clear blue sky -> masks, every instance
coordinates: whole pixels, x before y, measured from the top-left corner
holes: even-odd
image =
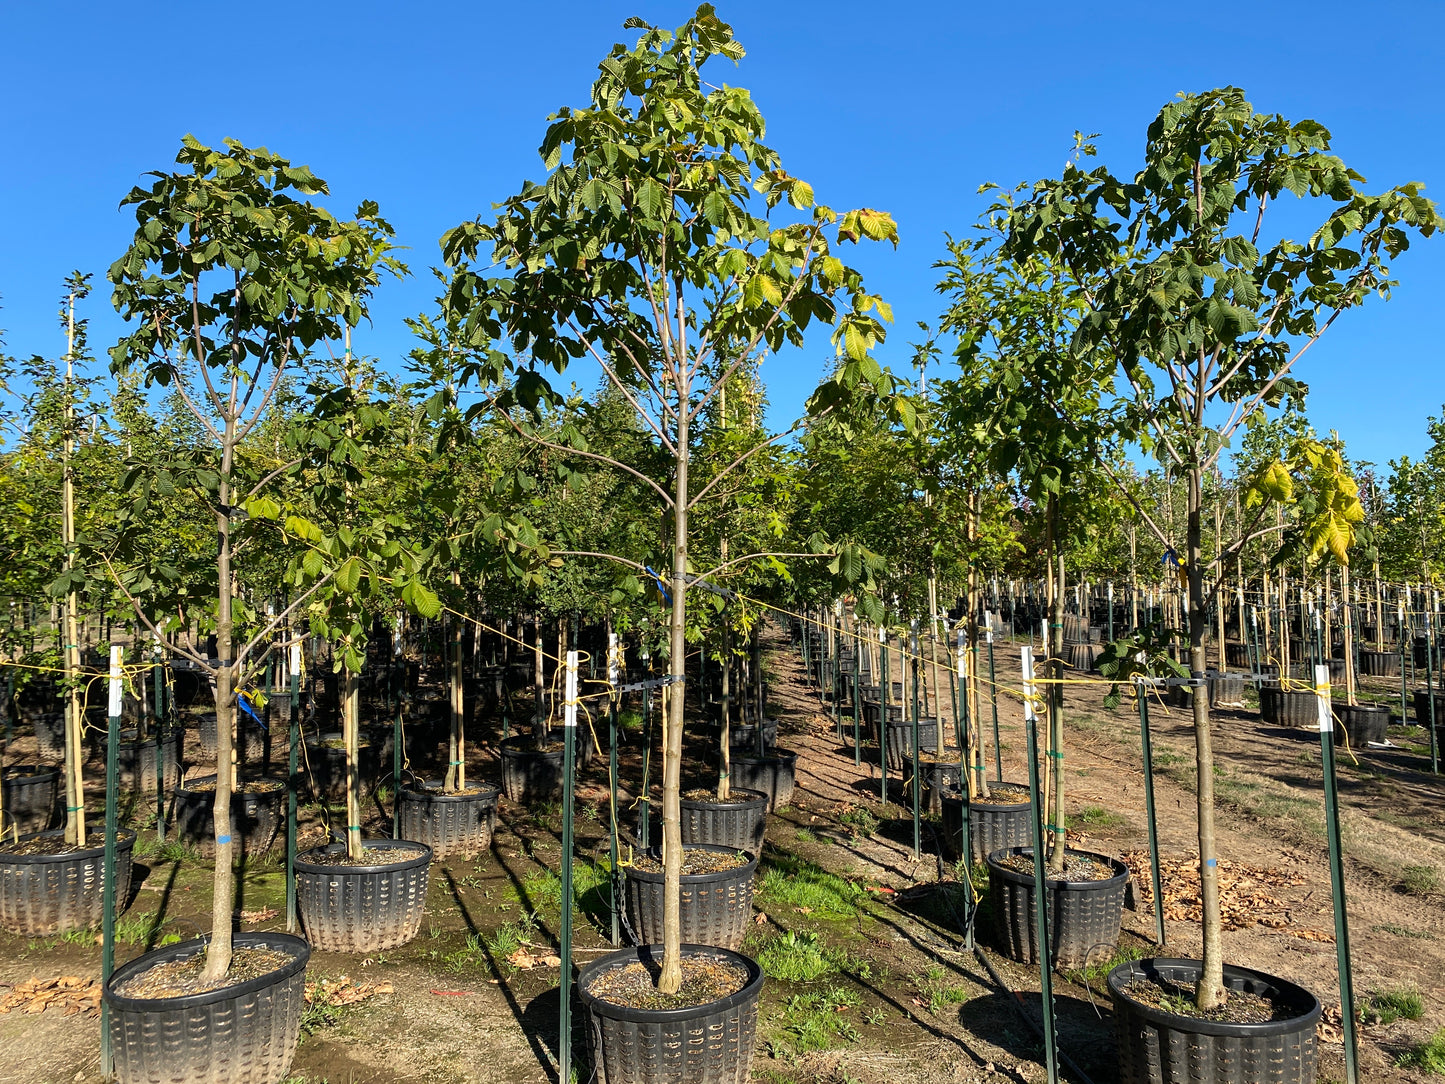
[[[384,288],[357,346],[388,360],[411,348],[401,319],[427,306],[439,235],[542,173],[536,152],[550,110],[584,102],[597,63],[633,13],[672,27],[693,10],[684,3],[254,3],[4,5],[0,15],[0,321],[11,354],[62,352],[54,315],[62,278],[72,267],[94,272],[101,285],[90,305],[93,347],[101,355],[119,329],[101,279],[134,228],[117,201],[149,169],[167,168],[185,131],[211,143],[230,135],[312,165],[348,211],[362,198],[375,198],[398,230],[417,275]],[[748,0],[717,5],[749,52],[740,69],[718,74],[753,91],[787,170],[810,181],[823,203],[887,208],[899,221],[903,244],[858,256],[872,286],[894,305],[897,322],[882,359],[905,369],[916,320],[934,320],[940,304],[932,289],[944,231],[963,232],[982,206],[975,189],[987,179],[1010,184],[1058,173],[1076,129],[1101,133],[1101,157],[1117,172],[1135,168],[1148,121],[1173,93],[1233,83],[1245,87],[1256,107],[1331,127],[1337,152],[1378,189],[1413,178],[1445,197],[1445,3],[1174,4],[762,3]],[[1435,298],[1445,293],[1445,236],[1400,258],[1395,299],[1346,315],[1302,365],[1315,425],[1340,430],[1356,457],[1380,462],[1424,447],[1424,420],[1445,402]],[[813,356],[779,359],[765,368],[777,420],[792,418],[816,380],[828,350],[822,336]]]

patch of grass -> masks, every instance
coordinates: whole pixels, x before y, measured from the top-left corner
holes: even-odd
[[[919,993],[926,1001],[930,1012],[936,1015],[941,1013],[951,1006],[967,1000],[970,995],[966,987],[956,985],[948,980],[949,973],[942,966],[931,965],[921,975],[914,976],[913,981]]]
[[[1409,1048],[1397,1058],[1397,1064],[1402,1067],[1418,1069],[1428,1073],[1445,1075],[1445,1027],[1436,1031],[1425,1041]]]
[[[856,841],[861,837],[874,835],[879,827],[879,821],[872,811],[862,806],[851,806],[839,814],[838,819],[840,824],[848,830],[852,839]]]
[[[1121,828],[1126,822],[1126,818],[1119,814],[1099,806],[1086,806],[1076,814],[1068,815],[1067,822],[1069,827],[1086,827],[1098,830]]]
[[[642,727],[643,723],[643,715],[638,711],[629,709],[619,712],[618,719],[619,726],[623,731],[638,729]]]
[[[443,956],[441,962],[451,973],[456,974],[475,966],[479,966],[486,962],[486,957],[481,936],[477,934],[469,934],[463,947]]]
[[[1409,865],[1402,868],[1399,884],[1400,888],[1407,894],[1414,896],[1431,896],[1439,893],[1441,886],[1440,874],[1434,867],[1426,865]]]
[[[1105,961],[1077,970],[1071,970],[1064,972],[1071,980],[1089,985],[1102,982],[1113,968],[1122,964],[1147,957],[1157,952],[1157,946],[1140,942],[1131,942],[1117,948],[1113,955]]]
[[[834,918],[848,918],[856,915],[867,894],[863,888],[802,859],[789,857],[770,860],[759,881],[759,894],[767,907],[790,906],[795,909],[807,908],[806,913]]]
[[[801,843],[814,843],[818,842],[818,838],[814,832],[808,828],[804,827],[798,827],[795,833],[796,840]]]
[[[499,964],[505,964],[508,958],[525,944],[529,944],[536,931],[537,926],[535,914],[528,914],[515,921],[506,922],[484,941],[486,950]],[[468,937],[468,948],[474,938]]]
[[[1371,927],[1373,931],[1388,933],[1397,936],[1422,940],[1436,940],[1435,935],[1427,931],[1421,931],[1394,924],[1382,924]]]
[[[115,935],[118,942],[128,945],[139,945],[150,948],[179,943],[182,938],[178,933],[159,934],[161,921],[158,915],[147,912],[138,914],[122,916],[115,921]]]
[[[848,1012],[861,1005],[861,997],[854,991],[844,987],[833,986],[818,994],[794,995],[785,1003],[782,1027],[775,1035],[772,1043],[774,1056],[795,1057],[811,1051],[826,1051],[841,1043],[856,1043],[860,1037],[857,1029],[852,1023]]]
[[[809,932],[789,931],[765,942],[756,954],[757,962],[768,977],[784,981],[800,983],[812,982],[837,972],[849,961],[846,953],[829,947],[819,935]]]
[[[1423,997],[1417,990],[1410,988],[1400,988],[1372,993],[1364,1005],[1358,1010],[1364,1022],[1385,1025],[1390,1024],[1400,1019],[1418,1020],[1423,1016],[1425,1005]]]
[[[1157,768],[1166,769],[1185,763],[1186,759],[1183,755],[1166,750],[1155,749],[1153,753],[1154,764]]]

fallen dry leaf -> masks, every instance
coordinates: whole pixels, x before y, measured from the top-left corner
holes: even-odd
[[[276,917],[279,913],[277,909],[268,907],[257,910],[241,910],[240,915],[243,922],[252,923],[256,923],[266,921]]]
[[[51,979],[34,978],[12,986],[9,992],[0,998],[0,1015],[17,1010],[26,1014],[39,1014],[52,1007],[60,1007],[66,1016],[81,1014],[89,1017],[99,1014],[101,995],[100,982],[74,976],[64,976]]]
[[[307,1004],[329,1006],[342,1006],[356,1004],[379,994],[389,994],[395,991],[391,982],[357,983],[343,975],[336,979],[321,979],[304,984],[304,997]]]
[[[1296,928],[1291,906],[1271,891],[1297,887],[1307,883],[1299,873],[1275,867],[1261,868],[1221,858],[1218,863],[1221,922],[1224,931],[1262,927],[1305,939],[1333,942],[1332,935]],[[1160,866],[1164,916],[1168,919],[1198,922],[1203,918],[1197,857],[1161,857]],[[1153,908],[1152,889],[1148,852],[1134,851],[1122,857],[1135,876],[1141,907]]]

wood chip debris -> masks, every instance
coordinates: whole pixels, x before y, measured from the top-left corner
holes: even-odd
[[[26,1014],[39,1014],[52,1007],[62,1008],[64,1016],[82,1015],[88,1018],[99,1015],[101,999],[101,984],[95,980],[87,980],[73,975],[48,979],[35,978],[9,987],[9,992],[0,997],[0,1015],[16,1011]]]
[[[1274,892],[1306,885],[1305,877],[1297,871],[1276,867],[1259,867],[1221,858],[1218,864],[1222,930],[1241,930],[1259,927],[1308,941],[1334,943],[1333,934],[1296,925],[1291,905]],[[1161,856],[1160,865],[1164,917],[1171,920],[1201,922],[1203,912],[1197,856]],[[1134,874],[1141,908],[1153,908],[1152,887],[1148,851],[1133,851],[1121,857]]]
[[[243,922],[250,923],[257,923],[267,921],[278,916],[278,909],[267,907],[257,910],[240,910],[240,916]]]
[[[305,983],[304,998],[308,1004],[326,1006],[345,1006],[360,1003],[380,994],[389,994],[395,992],[392,982],[374,982],[357,983],[344,975],[334,979],[321,979]]]

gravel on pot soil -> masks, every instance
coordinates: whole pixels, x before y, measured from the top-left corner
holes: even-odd
[[[1084,855],[1066,853],[1062,878],[1050,870],[1047,874],[1048,879],[1074,883],[1107,880],[1115,875],[1115,871],[1109,864]],[[999,864],[1015,872],[1032,876],[1034,869],[1033,857],[1027,854],[1007,855]]]
[[[362,846],[362,858],[358,861],[350,859],[345,850],[332,853],[314,854],[303,856],[303,860],[309,864],[344,867],[353,866],[391,865],[415,859],[422,856],[426,851],[421,848],[386,847]]]
[[[249,948],[241,947],[234,950],[228,971],[220,980],[206,981],[202,979],[206,956],[205,952],[198,952],[189,957],[158,964],[133,976],[115,990],[119,996],[144,999],[158,999],[191,995],[242,983],[282,969],[295,958],[291,954],[261,947]]]
[[[232,786],[232,794],[243,793],[261,794],[274,792],[284,788],[285,784],[282,780],[266,779],[241,781]],[[182,789],[195,793],[211,793],[215,791],[216,784],[214,780],[209,780],[204,782],[188,783],[182,784]]]
[[[630,962],[622,967],[610,968],[598,974],[589,984],[588,993],[611,1004],[642,1010],[663,1011],[694,1007],[722,1000],[742,989],[749,979],[746,969],[723,958],[705,955],[688,955],[681,959],[682,982],[678,993],[671,995],[660,993],[655,986],[661,963],[652,968],[639,961]]]
[[[680,794],[680,799],[692,802],[733,803],[743,803],[755,800],[756,795],[737,795],[731,796],[727,799],[719,799],[715,788],[694,788]]]
[[[716,873],[739,868],[745,865],[749,860],[747,856],[740,852],[728,852],[689,848],[683,849],[682,875],[694,875]],[[642,855],[635,859],[633,867],[643,872],[658,874],[663,872],[663,866],[660,860],[649,855]]]
[[[89,843],[84,847],[76,846],[67,842],[62,834],[58,836],[44,836],[34,839],[0,844],[0,854],[24,857],[37,856],[58,856],[91,849],[101,844],[97,843]],[[103,833],[99,838],[103,844]]]
[[[1195,1003],[1197,983],[1156,982],[1145,979],[1137,979],[1124,987],[1124,991],[1136,1002],[1179,1016],[1235,1024],[1263,1023],[1275,1020],[1292,1018],[1296,1013],[1277,1006],[1269,999],[1260,995],[1236,991],[1226,991],[1226,999],[1223,1005],[1209,1010],[1200,1010]]]
[[[1028,805],[1031,799],[1029,789],[1025,787],[996,783],[989,785],[989,795],[985,797],[979,797],[976,801],[993,805]]]

